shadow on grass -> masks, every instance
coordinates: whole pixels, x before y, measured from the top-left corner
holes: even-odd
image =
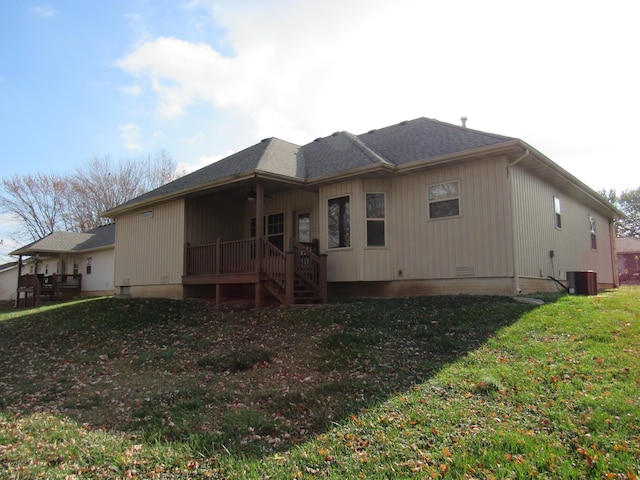
[[[500,329],[517,321],[523,314],[537,307],[501,297],[448,296],[369,300],[300,309],[275,308],[240,312],[220,312],[204,301],[136,300],[103,299],[76,303],[44,311],[22,312],[20,317],[6,319],[12,313],[0,313],[0,411],[18,416],[43,411],[64,415],[90,428],[124,432],[143,441],[181,442],[204,456],[224,452],[255,457],[287,448],[323,432],[367,408],[428,379],[439,370],[484,343]]]

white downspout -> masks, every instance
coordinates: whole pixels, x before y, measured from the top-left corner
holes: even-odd
[[[515,294],[517,295],[521,293],[518,269],[517,267],[519,258],[517,249],[518,243],[516,237],[517,230],[516,229],[516,224],[515,195],[515,189],[510,169],[530,155],[529,149],[525,149],[525,153],[507,165],[507,174],[509,185],[511,216],[512,238],[513,267],[514,285]]]

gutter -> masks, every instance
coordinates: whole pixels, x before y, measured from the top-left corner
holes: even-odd
[[[518,253],[518,243],[516,235],[517,234],[516,221],[516,212],[514,198],[515,200],[515,189],[513,177],[511,174],[511,168],[526,158],[530,156],[530,150],[526,147],[523,154],[515,160],[507,165],[507,181],[509,185],[511,220],[510,218],[512,233],[511,237],[512,241],[512,254],[514,285],[515,294],[518,295],[521,293],[520,284],[520,278],[517,267],[519,258]]]
[[[351,170],[334,173],[314,178],[307,180],[307,185],[311,185],[322,184],[337,180],[340,181],[363,174],[377,171],[387,173],[405,175],[417,171],[434,168],[446,164],[450,164],[453,160],[463,162],[471,160],[475,157],[498,154],[506,154],[506,151],[512,148],[520,146],[520,140],[502,142],[471,150],[467,150],[421,160],[400,165],[391,164],[387,162],[383,163],[376,163],[362,167],[358,167]]]

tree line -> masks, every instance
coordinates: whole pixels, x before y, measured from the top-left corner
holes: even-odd
[[[621,218],[616,221],[616,236],[621,237],[625,237],[640,238],[640,187],[633,189],[627,189],[618,194],[616,190],[611,190],[607,191],[603,190],[600,192],[608,201],[614,205],[625,214],[626,218]]]
[[[55,231],[81,232],[110,223],[109,219],[99,216],[104,212],[178,177],[176,161],[163,149],[156,154],[122,160],[117,162],[109,156],[95,156],[84,165],[68,175],[39,173],[33,174],[15,174],[10,178],[2,179],[0,183],[0,213],[8,215],[15,220],[16,230],[14,234],[21,239],[39,240]]]

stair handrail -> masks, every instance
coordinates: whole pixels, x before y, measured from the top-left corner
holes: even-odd
[[[320,292],[322,287],[322,265],[326,260],[326,255],[317,255],[309,248],[294,237],[291,237],[291,249],[294,254],[294,269],[296,276],[307,283],[311,287]]]
[[[271,280],[284,290],[286,287],[286,257],[284,252],[266,239],[262,238],[263,255],[262,268],[262,273],[266,274]]]

